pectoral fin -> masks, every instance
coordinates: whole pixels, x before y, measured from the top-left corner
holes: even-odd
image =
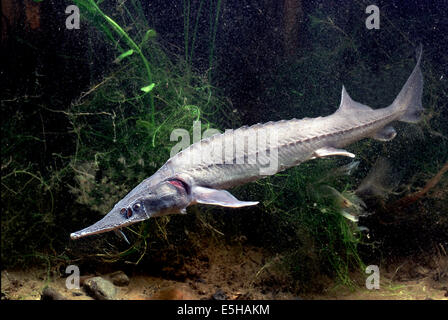
[[[329,156],[333,156],[338,155],[345,156],[353,158],[356,156],[354,154],[347,151],[343,149],[339,149],[331,147],[324,147],[314,151],[314,155],[313,155],[312,159],[317,158]]]
[[[347,219],[354,222],[358,222],[359,220],[359,218],[353,215],[348,213],[345,211],[341,211],[342,216],[343,216]]]
[[[255,205],[259,202],[241,201],[235,198],[232,194],[227,191],[214,189],[203,187],[197,186],[192,187],[193,198],[196,203],[214,205],[226,207],[231,207],[235,208]]]

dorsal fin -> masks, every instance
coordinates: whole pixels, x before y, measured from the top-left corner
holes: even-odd
[[[344,113],[361,111],[372,110],[369,106],[361,104],[361,103],[355,101],[350,97],[345,88],[343,85],[342,89],[341,102],[339,107],[337,111],[339,113]]]

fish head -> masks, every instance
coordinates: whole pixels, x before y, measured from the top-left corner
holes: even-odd
[[[171,179],[159,183],[155,185],[147,185],[143,182],[135,188],[125,197],[117,203],[111,211],[100,220],[92,225],[79,231],[70,234],[71,239],[77,239],[87,236],[115,230],[119,230],[124,227],[143,221],[152,217],[156,217],[176,213],[186,213],[185,208],[192,202],[189,190],[189,186],[181,180],[177,179]]]

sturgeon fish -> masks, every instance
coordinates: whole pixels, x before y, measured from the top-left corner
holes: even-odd
[[[388,142],[396,136],[396,132],[390,124],[395,121],[414,123],[418,121],[423,110],[422,104],[423,78],[420,66],[423,49],[420,45],[417,55],[417,63],[402,89],[390,106],[375,110],[350,98],[343,85],[340,107],[331,115],[323,117],[285,120],[254,125],[226,131],[195,143],[172,157],[152,176],[144,180],[118,202],[108,214],[94,224],[70,235],[72,239],[76,239],[113,230],[125,237],[120,228],[151,218],[176,213],[186,214],[186,207],[197,203],[235,208],[256,205],[257,201],[241,201],[225,190],[240,185],[271,175],[311,159],[336,155],[354,157],[356,156],[342,148],[366,137]]]

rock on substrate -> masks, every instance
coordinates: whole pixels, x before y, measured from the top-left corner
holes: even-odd
[[[128,276],[122,271],[118,271],[110,275],[110,277],[114,285],[119,286],[126,286],[129,284],[130,280]]]
[[[113,300],[116,295],[116,289],[114,285],[110,281],[106,280],[101,277],[95,277],[87,279],[84,283],[84,286],[88,294],[89,294],[96,299],[101,300]]]
[[[228,297],[225,293],[225,292],[220,289],[219,289],[212,295],[212,299],[215,300],[227,300],[228,298]]]
[[[41,295],[41,300],[67,300],[67,298],[61,294],[56,290],[53,288],[49,287],[45,287]]]
[[[198,298],[194,293],[192,290],[185,286],[178,286],[173,286],[167,287],[161,289],[152,295],[148,300],[198,300]]]

